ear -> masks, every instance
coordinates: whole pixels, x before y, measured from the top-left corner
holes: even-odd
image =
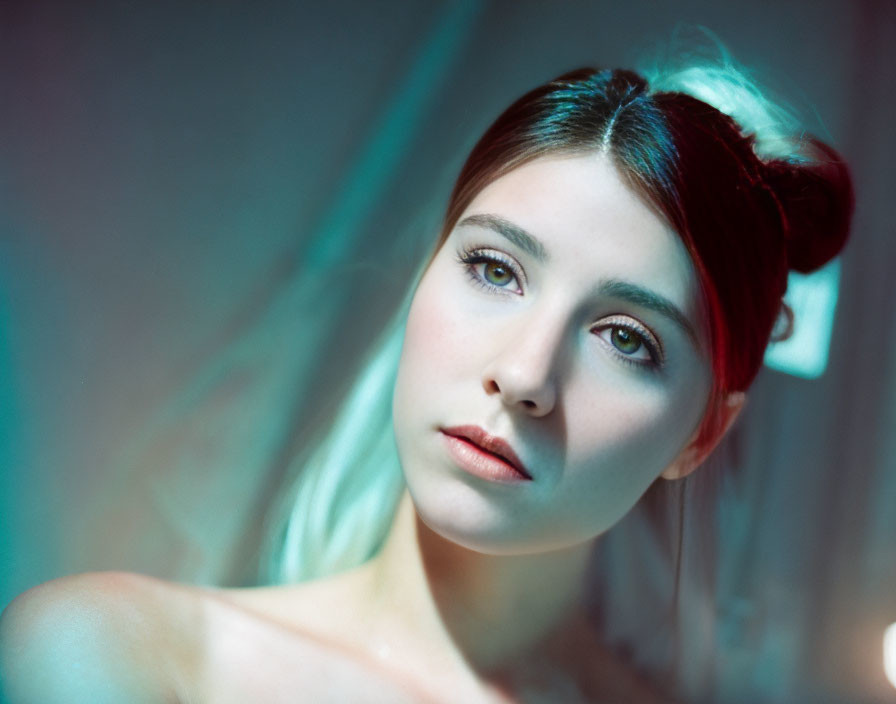
[[[717,434],[699,447],[695,442],[697,431],[675,460],[659,475],[668,480],[684,478],[700,466],[723,438],[740,413],[746,401],[746,396],[744,392],[731,392],[726,396],[721,405],[719,412],[722,416]]]

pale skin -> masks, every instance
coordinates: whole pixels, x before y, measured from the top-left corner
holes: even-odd
[[[408,486],[382,552],[364,565],[344,574],[296,586],[241,590],[204,590],[126,574],[97,574],[57,580],[25,593],[3,615],[0,665],[13,703],[75,701],[74,692],[93,702],[208,701],[507,702],[537,701],[572,683],[590,697],[623,696],[609,688],[616,685],[640,702],[658,701],[590,635],[582,616],[583,578],[594,541],[626,513],[655,479],[676,480],[694,471],[714,445],[694,445],[711,383],[693,268],[681,241],[660,216],[627,187],[606,155],[592,153],[534,160],[491,183],[471,203],[421,279],[410,313],[394,404],[396,438]],[[525,482],[497,483],[469,473],[446,450],[443,428],[473,424],[509,442],[533,478]],[[733,393],[726,400],[721,434],[735,419],[745,398]]]

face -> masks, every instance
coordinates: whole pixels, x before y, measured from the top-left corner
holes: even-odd
[[[606,156],[593,154],[540,158],[510,172],[484,188],[466,210],[422,277],[409,312],[393,407],[396,438],[407,485],[421,519],[439,534],[471,549],[493,554],[520,554],[568,547],[594,538],[620,520],[654,480],[680,460],[693,439],[708,397],[711,374],[697,317],[697,280],[690,259],[678,235],[625,185]],[[512,451],[528,480],[493,453],[508,458]],[[497,437],[506,445],[490,444]]]

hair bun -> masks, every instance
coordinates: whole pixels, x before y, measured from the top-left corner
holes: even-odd
[[[847,238],[854,205],[854,196],[850,172],[842,157],[832,148],[813,138],[809,138],[804,144],[801,161],[773,160],[767,163],[766,181],[780,202],[788,222],[786,242],[789,268],[806,274],[819,268],[837,255],[844,245]]]

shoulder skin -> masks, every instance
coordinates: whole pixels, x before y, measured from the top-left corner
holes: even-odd
[[[4,611],[0,620],[0,685],[4,702],[11,704],[47,704],[79,702],[98,704],[179,702],[181,697],[174,684],[179,681],[185,655],[184,642],[170,626],[175,611],[177,590],[161,581],[129,573],[103,572],[61,578],[34,587],[16,598]]]

